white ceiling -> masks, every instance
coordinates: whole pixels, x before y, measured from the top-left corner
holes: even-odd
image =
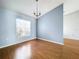
[[[64,1],[64,14],[67,15],[68,14],[79,10],[79,0],[44,0],[39,0],[39,7],[40,11],[42,14],[43,15],[56,7],[63,3],[63,1]],[[33,11],[35,11],[35,7],[36,5],[35,4],[35,0],[0,0],[0,7],[2,4],[2,6],[15,11],[18,12],[28,15],[33,16],[34,18]]]
[[[79,10],[79,0],[64,0],[64,15],[66,15],[74,12]]]
[[[25,14],[29,15],[34,17],[33,12],[35,9],[35,0],[0,0],[0,4],[2,4],[2,6],[15,11]],[[53,9],[63,3],[63,0],[39,0],[39,7],[40,11],[42,14],[43,15],[52,9]]]

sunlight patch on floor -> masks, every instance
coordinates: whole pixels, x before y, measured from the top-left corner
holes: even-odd
[[[28,46],[23,46],[17,49],[15,53],[14,59],[30,59],[31,57],[32,52],[31,51],[31,45],[26,45]]]

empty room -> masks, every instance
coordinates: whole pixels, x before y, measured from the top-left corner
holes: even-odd
[[[79,26],[78,28],[79,24],[79,0],[0,0],[0,59],[79,59]]]

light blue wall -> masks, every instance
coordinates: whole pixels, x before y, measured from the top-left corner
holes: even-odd
[[[53,10],[52,10],[46,14],[39,18],[38,23],[38,38],[42,38],[47,40],[54,41],[59,43],[63,43],[63,5],[61,5],[59,6]]]
[[[7,44],[14,42],[15,42],[16,37],[15,33],[16,35],[15,30],[15,22],[16,16],[15,18],[15,13],[13,13],[13,12],[2,9],[0,9],[0,47]]]
[[[15,44],[20,43],[24,41],[27,41],[28,40],[36,37],[36,26],[36,22],[35,18],[31,17],[27,15],[23,15],[6,9],[0,9],[0,49],[2,47],[6,47],[6,46]],[[38,31],[38,36],[37,37],[39,38],[43,38],[48,40],[57,42],[62,43],[63,43],[63,5],[60,5],[60,6],[56,8],[53,10],[52,10],[46,14],[39,18],[38,23],[37,29]],[[27,37],[27,36],[21,39],[17,39],[16,34],[16,20],[17,16],[19,18],[23,18],[23,19],[31,21],[31,26],[32,24],[31,31],[31,35]]]
[[[34,23],[36,23],[34,18],[31,17],[26,15],[27,16],[23,16],[22,14],[22,16],[19,14],[15,12],[8,10],[4,9],[0,9],[0,48],[3,47],[4,47],[18,43],[21,43],[22,42],[33,38],[36,37],[36,29],[35,31],[36,27],[36,24]],[[31,31],[31,35],[27,37],[26,35],[26,37],[21,39],[17,39],[16,34],[16,20],[17,16],[18,16],[27,20],[29,20],[33,23],[31,23],[32,26]]]

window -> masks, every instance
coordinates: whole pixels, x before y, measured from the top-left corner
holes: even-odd
[[[26,36],[29,36],[31,32],[31,22],[28,20],[26,20],[18,18],[16,20],[16,28],[17,36],[18,38]]]

